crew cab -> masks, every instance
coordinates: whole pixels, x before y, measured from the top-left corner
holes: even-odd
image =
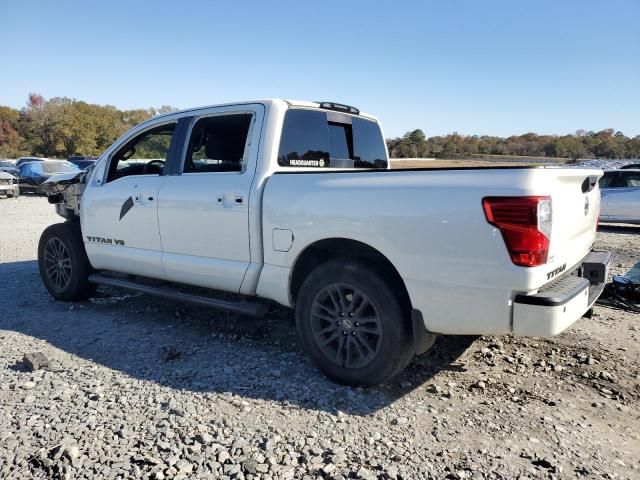
[[[85,172],[56,176],[42,186],[67,222],[50,226],[42,233],[38,253],[41,276],[49,292],[59,300],[79,300],[91,295],[99,283],[257,316],[265,314],[270,301],[293,308],[302,345],[322,372],[336,381],[352,385],[374,385],[388,380],[433,344],[437,334],[505,334],[547,336],[558,334],[590,310],[604,286],[610,254],[592,250],[600,205],[598,183],[602,170],[537,167],[390,169],[383,133],[376,118],[349,106],[328,102],[302,102],[275,99],[227,104],[181,111],[152,118],[125,133]],[[236,292],[238,301],[220,300],[211,291]]]

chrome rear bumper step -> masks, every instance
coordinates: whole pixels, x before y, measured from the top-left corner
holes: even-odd
[[[89,276],[89,281],[92,283],[110,286],[139,292],[155,296],[202,306],[219,309],[255,317],[260,317],[265,315],[269,308],[266,304],[244,300],[234,302],[211,298],[209,297],[184,293],[175,288],[166,286],[151,286],[139,282],[106,276],[99,273],[96,273]]]

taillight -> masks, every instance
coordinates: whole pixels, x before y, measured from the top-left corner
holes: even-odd
[[[526,197],[487,197],[483,199],[483,207],[487,221],[500,230],[513,263],[518,266],[531,267],[542,265],[547,262],[552,225],[552,205],[551,198],[547,196],[528,196]]]

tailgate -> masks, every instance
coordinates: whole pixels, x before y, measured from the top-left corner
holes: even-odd
[[[544,269],[547,274],[541,280],[545,283],[558,275],[576,265],[581,259],[587,255],[594,243],[600,207],[600,192],[598,186],[598,180],[603,174],[602,170],[564,168],[560,169],[548,168],[544,170],[546,178],[544,184],[552,198],[552,226],[548,262]],[[548,275],[557,269],[557,273]]]

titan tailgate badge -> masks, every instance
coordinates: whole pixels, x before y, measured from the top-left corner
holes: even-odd
[[[547,273],[547,280],[549,280],[566,270],[566,262],[555,269]]]

